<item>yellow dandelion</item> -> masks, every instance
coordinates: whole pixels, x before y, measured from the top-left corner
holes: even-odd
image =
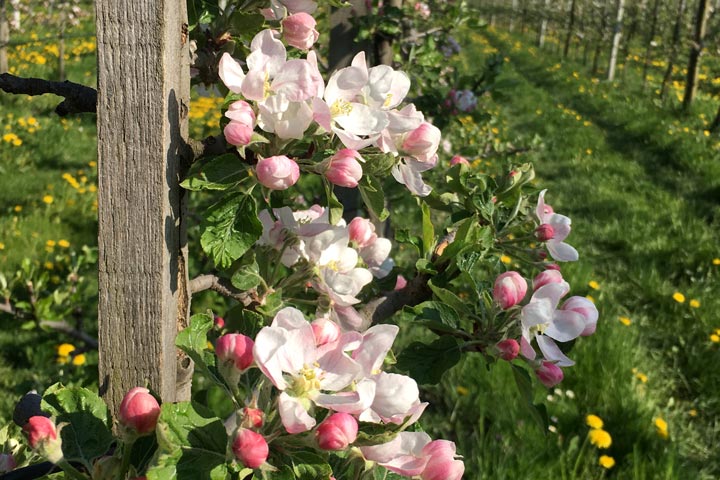
[[[42,200],[44,203],[49,205],[53,203],[54,199],[51,195],[46,195],[42,197]]]
[[[710,341],[714,343],[720,343],[720,335],[714,333],[710,335]]]
[[[689,306],[692,308],[698,308],[700,307],[700,303],[699,300],[695,299],[691,299],[689,303]]]
[[[610,434],[606,431],[601,429],[592,429],[589,433],[590,442],[598,448],[602,449],[606,449],[610,447],[612,443],[612,439]]]
[[[503,264],[507,264],[511,263],[512,260],[511,257],[510,257],[506,255],[502,255],[500,258],[500,260]]]
[[[75,356],[74,356],[72,360],[72,364],[76,366],[78,366],[82,365],[86,363],[86,358],[85,354],[79,354]]]
[[[70,245],[69,241],[65,240],[66,239],[62,239],[57,242],[58,246],[59,246],[63,248],[68,248]]]
[[[95,161],[90,161],[88,164],[91,168],[95,168],[97,166],[97,162]]]
[[[614,467],[615,465],[615,461],[613,457],[605,455],[603,455],[599,457],[599,465],[606,469],[610,469]]]
[[[604,425],[604,423],[601,418],[596,415],[592,414],[590,414],[586,416],[586,424],[593,429],[601,429]]]
[[[693,417],[697,417],[698,413],[699,412],[695,409],[690,409],[688,412],[689,416]]]
[[[714,258],[712,262],[713,264],[714,265],[716,266],[720,265],[720,258]]]
[[[468,395],[469,391],[466,387],[459,385],[456,387],[456,391],[459,395],[464,396]]]
[[[599,283],[597,281],[593,280],[591,280],[588,284],[589,287],[595,290],[598,290],[600,287]]]
[[[632,322],[630,318],[623,316],[621,316],[617,318],[623,325],[627,326],[631,325]]]
[[[595,303],[595,299],[591,296],[590,295],[586,295],[586,298],[594,304]]]
[[[68,358],[71,352],[75,351],[75,346],[69,343],[65,343],[57,346],[58,362],[61,363],[67,363]]]
[[[18,213],[22,211],[23,207],[20,205],[15,205],[13,209],[14,211],[14,212]]]
[[[1,242],[0,243],[0,250],[4,250],[5,248],[5,244]]]
[[[661,438],[665,439],[669,438],[668,425],[666,421],[660,417],[654,418],[654,424],[656,428],[656,432]]]
[[[53,240],[47,240],[46,242],[46,246],[51,248],[56,246],[56,242]]]
[[[44,263],[44,267],[48,270],[52,270],[54,269],[54,265],[53,262],[48,261]]]
[[[678,292],[675,292],[672,296],[673,300],[674,300],[679,303],[684,303],[685,301],[685,297],[682,293]]]
[[[588,148],[589,149],[585,149],[587,150],[585,151],[587,155],[591,155],[593,152],[593,150]]]

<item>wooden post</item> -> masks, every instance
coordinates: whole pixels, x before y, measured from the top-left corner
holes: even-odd
[[[112,412],[116,412],[123,396],[131,387],[147,385],[166,401],[188,400],[192,365],[188,359],[179,355],[174,343],[177,331],[187,325],[188,301],[182,195],[179,185],[180,176],[189,159],[187,144],[187,110],[189,103],[189,56],[187,40],[186,0],[96,0],[98,60],[98,94],[97,113],[99,169],[99,355],[100,389]]]

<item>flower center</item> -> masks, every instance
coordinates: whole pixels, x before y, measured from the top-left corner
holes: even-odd
[[[350,114],[352,112],[353,108],[351,103],[345,100],[341,99],[337,99],[330,108],[331,116],[333,117]]]

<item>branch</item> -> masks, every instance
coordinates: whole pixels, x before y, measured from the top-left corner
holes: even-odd
[[[213,290],[222,295],[236,300],[247,307],[259,302],[255,290],[246,291],[242,291],[235,288],[228,279],[224,279],[212,274],[204,274],[189,281],[189,288],[191,295],[206,290]]]
[[[390,317],[405,306],[415,306],[431,298],[432,292],[428,285],[430,277],[426,274],[419,274],[414,278],[402,289],[393,291],[384,296],[371,301],[362,308],[359,312],[360,315],[367,324],[377,324]]]
[[[216,136],[210,136],[202,140],[189,139],[188,142],[193,154],[193,161],[200,159],[202,157],[219,155],[226,152],[228,145],[225,140],[224,135],[221,134]]]
[[[57,82],[34,78],[23,78],[4,72],[0,77],[0,89],[11,94],[24,94],[33,96],[50,93],[66,98],[56,107],[55,111],[60,117],[76,113],[96,113],[97,91],[93,88],[67,81]]]
[[[98,349],[98,343],[97,339],[82,331],[74,328],[71,325],[64,321],[39,320],[39,326],[64,333],[72,337],[82,341],[89,347],[93,349]],[[22,314],[6,299],[5,303],[0,304],[0,312],[4,312],[17,317],[22,317]]]

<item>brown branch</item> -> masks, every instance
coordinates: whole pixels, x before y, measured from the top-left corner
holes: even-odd
[[[93,88],[67,81],[61,82],[50,81],[37,78],[23,78],[4,72],[0,77],[0,89],[11,94],[24,94],[32,96],[46,94],[53,94],[66,98],[56,107],[55,111],[60,117],[76,113],[96,113],[97,91]]]
[[[419,274],[414,278],[402,289],[393,291],[384,296],[371,301],[362,308],[359,312],[366,324],[377,324],[390,317],[405,306],[415,306],[431,298],[432,292],[428,285],[430,278],[427,274]]]
[[[204,274],[189,281],[189,288],[191,295],[206,290],[212,290],[224,296],[234,299],[248,307],[259,302],[255,290],[245,291],[241,291],[234,287],[228,279],[224,279],[212,274]]]
[[[82,341],[91,349],[98,349],[98,343],[97,339],[82,331],[74,328],[71,325],[64,321],[39,320],[39,326],[64,333],[72,337]],[[23,317],[24,312],[19,311],[6,299],[5,303],[0,304],[0,311],[4,312],[19,318]]]
[[[225,140],[224,136],[222,134],[215,136],[210,136],[202,140],[190,139],[187,141],[193,154],[193,161],[194,161],[202,157],[219,155],[226,152],[228,145]]]

